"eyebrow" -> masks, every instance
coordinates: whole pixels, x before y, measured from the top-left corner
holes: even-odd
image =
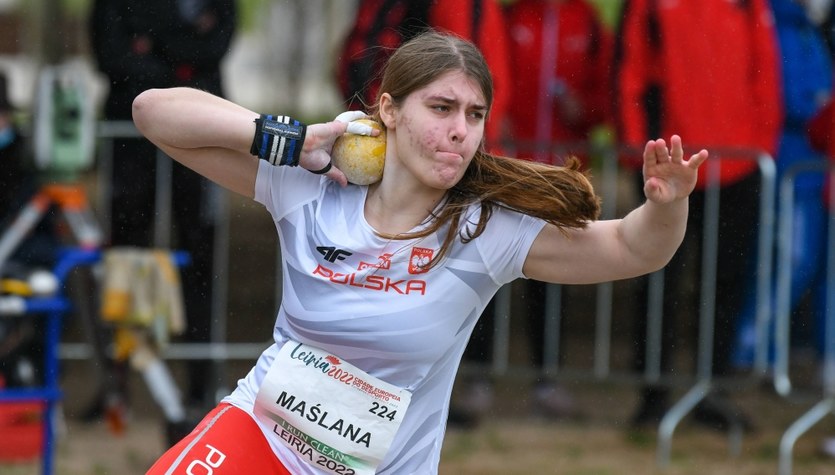
[[[446,103],[447,104],[455,104],[459,102],[458,100],[446,96],[440,95],[434,95],[426,97],[429,101],[434,100]],[[482,111],[487,111],[487,106],[482,104],[476,104],[471,108]]]

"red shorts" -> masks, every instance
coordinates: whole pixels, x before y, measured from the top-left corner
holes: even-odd
[[[220,404],[203,419],[191,433],[163,454],[146,474],[161,474],[214,475],[252,473],[267,473],[281,475],[292,475],[275,455],[256,422],[244,411],[229,404]]]

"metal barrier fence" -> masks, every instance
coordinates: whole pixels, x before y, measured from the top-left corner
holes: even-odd
[[[758,235],[756,296],[757,320],[756,328],[757,344],[754,369],[762,373],[767,367],[767,324],[773,240],[773,208],[776,171],[773,160],[768,154],[755,152],[714,148],[714,159],[707,161],[707,181],[702,255],[701,298],[698,345],[698,364],[693,387],[663,416],[659,427],[658,462],[661,467],[669,465],[673,432],[682,419],[704,399],[715,385],[712,370],[716,293],[718,242],[719,202],[721,195],[718,184],[720,161],[728,159],[756,160],[761,175],[759,231]],[[737,455],[740,451],[743,428],[737,422],[730,425],[729,438],[731,452]]]
[[[760,178],[759,231],[756,254],[756,348],[752,380],[767,376],[770,320],[769,297],[774,290],[779,297],[789,284],[786,272],[788,259],[785,227],[786,213],[781,211],[777,289],[772,289],[776,174],[773,158],[762,152],[707,145],[712,157],[705,163],[708,179],[705,191],[704,228],[702,239],[702,265],[697,364],[694,374],[667,380],[661,373],[661,331],[663,288],[663,269],[651,275],[649,281],[645,371],[618,373],[611,366],[614,283],[608,282],[595,285],[593,362],[591,368],[572,368],[559,365],[561,316],[561,285],[549,285],[546,296],[546,319],[542,334],[545,348],[543,370],[548,375],[566,375],[598,381],[669,382],[690,389],[668,412],[659,426],[658,463],[663,468],[669,463],[672,435],[679,422],[718,384],[711,373],[716,295],[716,271],[720,190],[718,183],[720,163],[725,160],[744,160],[756,162]],[[166,359],[207,359],[219,364],[227,360],[256,359],[267,342],[230,343],[226,341],[227,289],[223,278],[215,280],[211,339],[210,343],[173,343],[163,352]],[[598,193],[603,197],[602,219],[615,218],[617,213],[617,187],[624,169],[619,163],[619,154],[640,155],[641,151],[634,148],[609,146],[590,148],[588,144],[539,144],[517,142],[506,149],[513,153],[546,147],[555,154],[580,153],[595,157]],[[781,444],[781,474],[791,473],[791,451],[795,440],[835,407],[835,323],[827,328],[825,398],[787,431]],[[495,297],[495,320],[492,362],[489,371],[497,377],[511,373],[510,355],[511,314],[515,296],[509,284],[501,289]],[[171,161],[160,152],[157,158],[157,214],[155,245],[166,246],[169,240],[171,191]],[[775,386],[782,395],[789,391],[787,322],[788,312],[783,298],[778,306],[777,361],[774,375]],[[101,146],[97,169],[99,197],[97,208],[105,223],[109,221],[109,179],[112,169],[111,147]],[[139,136],[132,122],[99,122],[98,137],[102,141]],[[224,207],[217,242],[215,274],[224,275],[229,270],[225,247],[229,244],[227,211]],[[830,322],[835,322],[835,257],[829,256],[827,313]],[[63,343],[58,351],[62,359],[82,359],[91,356],[89,345]],[[782,190],[799,173],[808,171],[805,167],[794,172],[781,184],[781,210],[790,208],[790,194]],[[738,453],[742,432],[740,427],[732,427],[729,436],[731,451]],[[830,231],[830,249],[835,245],[835,239]],[[817,171],[822,167],[815,165],[810,168]],[[830,228],[835,220],[831,214]]]
[[[669,464],[673,434],[676,427],[717,384],[712,373],[717,273],[719,205],[721,194],[718,182],[722,160],[755,160],[760,172],[760,203],[759,216],[760,230],[757,241],[756,306],[756,329],[757,341],[752,379],[762,376],[767,372],[769,309],[768,300],[771,290],[774,206],[776,171],[772,157],[765,153],[751,150],[706,145],[692,148],[708,148],[712,157],[706,162],[707,176],[702,243],[700,290],[699,327],[697,346],[697,367],[694,375],[666,382],[692,386],[681,399],[667,411],[659,427],[657,462],[663,468]],[[645,370],[643,374],[629,373],[616,378],[610,370],[610,356],[613,300],[612,281],[596,285],[594,361],[593,368],[571,372],[572,377],[587,376],[598,380],[611,379],[656,383],[665,379],[661,374],[661,335],[664,282],[662,269],[650,275],[649,280]],[[607,148],[592,150],[583,144],[563,144],[555,145],[528,143],[511,148],[514,153],[535,151],[547,147],[556,156],[572,153],[587,153],[600,155],[601,188],[598,193],[604,198],[603,219],[615,217],[616,199],[615,185],[620,171],[618,155],[637,156],[641,151],[633,147]],[[550,285],[546,297],[546,322],[543,334],[545,349],[545,370],[551,374],[566,370],[558,368],[560,316],[560,286]],[[495,374],[505,374],[508,369],[510,326],[510,286],[505,286],[497,296],[494,358],[492,370]],[[742,427],[738,424],[731,426],[729,433],[730,451],[738,455],[741,445]]]
[[[824,173],[830,178],[835,176],[835,165],[818,159],[798,162],[789,168],[780,180],[779,223],[775,297],[775,349],[774,385],[777,392],[786,397],[792,393],[792,387],[789,367],[790,347],[790,319],[792,311],[790,303],[791,271],[795,185],[798,175],[814,173]],[[826,416],[835,414],[835,205],[835,188],[831,183],[826,197],[828,207],[827,238],[824,335],[822,380],[823,386],[822,398],[787,429],[781,439],[779,449],[779,475],[788,475],[792,474],[792,456],[794,445],[799,438]]]

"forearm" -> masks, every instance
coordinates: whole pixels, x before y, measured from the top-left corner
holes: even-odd
[[[685,234],[688,215],[688,197],[683,197],[667,203],[660,204],[649,200],[622,219],[618,228],[618,234],[625,250],[627,258],[639,266],[644,267],[643,272],[651,272],[659,269],[668,263],[679,247]]]
[[[259,114],[217,96],[199,90],[187,88],[173,88],[169,89],[154,89],[143,92],[133,102],[133,120],[142,134],[157,145],[181,149],[192,149],[214,147],[245,153],[249,151],[255,129],[254,121]]]

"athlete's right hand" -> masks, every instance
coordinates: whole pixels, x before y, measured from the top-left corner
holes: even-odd
[[[356,120],[369,117],[362,111],[347,111],[340,114],[331,122],[308,125],[302,151],[300,157],[299,165],[308,170],[313,171],[322,170],[333,162],[330,154],[336,139],[346,133],[376,136],[381,132],[365,124],[355,122]],[[332,165],[324,175],[346,187],[348,182],[347,178],[342,171]]]

